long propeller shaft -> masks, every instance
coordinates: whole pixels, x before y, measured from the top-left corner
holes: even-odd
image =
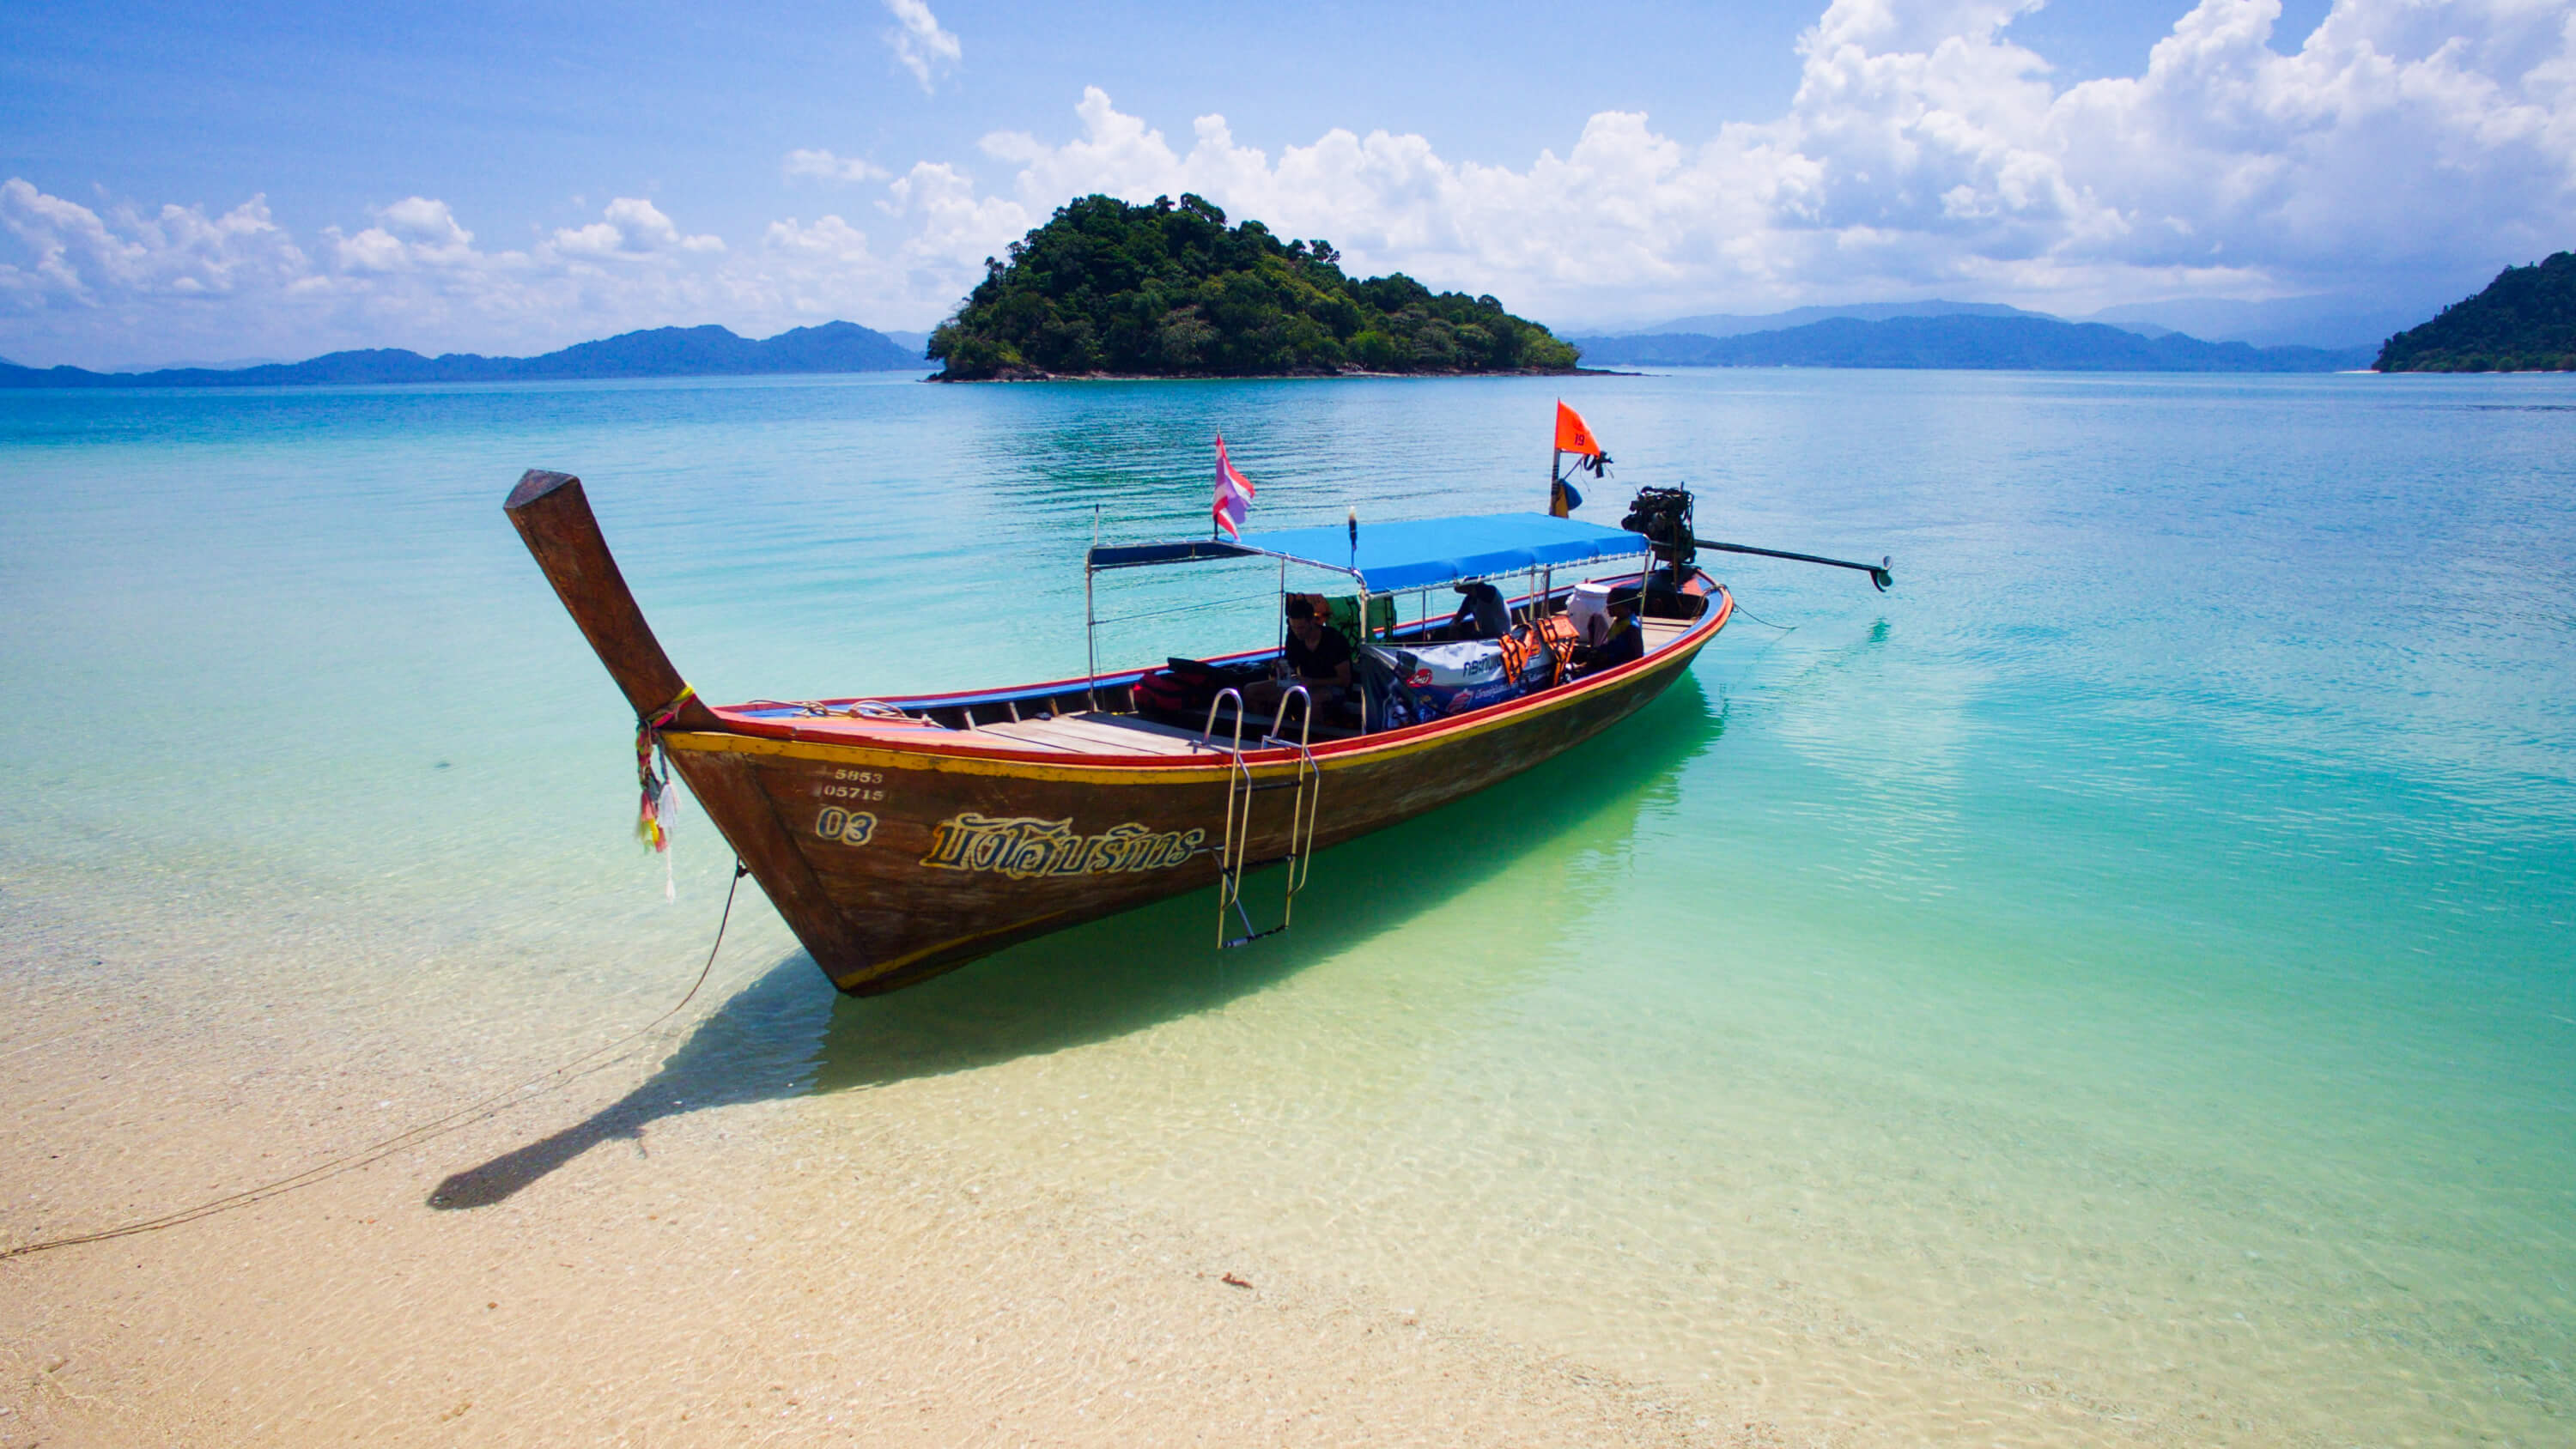
[[[1695,538],[1693,542],[1699,548],[1832,566],[1868,573],[1876,590],[1885,591],[1892,586],[1892,557],[1884,558],[1878,565]]]

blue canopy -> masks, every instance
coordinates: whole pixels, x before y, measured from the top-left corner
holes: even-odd
[[[1645,555],[1650,545],[1641,534],[1538,513],[1459,516],[1360,524],[1355,551],[1345,524],[1247,534],[1237,541],[1200,540],[1094,547],[1088,566],[1098,569],[1224,557],[1272,557],[1352,575],[1371,593],[1389,593],[1539,568],[1566,568]]]

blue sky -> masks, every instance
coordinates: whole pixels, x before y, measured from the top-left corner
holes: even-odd
[[[16,0],[0,66],[0,357],[45,364],[301,355],[344,345],[527,351],[634,326],[718,321],[756,335],[830,317],[922,328],[952,308],[981,261],[1073,193],[1197,190],[1292,235],[1329,236],[1361,269],[1404,269],[1576,330],[1698,312],[1944,295],[2078,314],[2125,303],[2313,296],[2369,307],[2436,304],[2511,263],[2576,243],[2576,0],[2054,0],[1810,0],[1801,4],[1407,4],[1006,6],[969,0],[556,7],[82,4]]]

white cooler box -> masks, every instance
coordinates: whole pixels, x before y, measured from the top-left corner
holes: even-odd
[[[1606,640],[1611,621],[1608,609],[1610,597],[1618,584],[1614,581],[1600,580],[1581,583],[1569,595],[1566,612],[1575,629],[1577,639],[1587,645],[1596,645]]]

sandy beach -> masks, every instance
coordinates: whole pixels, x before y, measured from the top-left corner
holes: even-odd
[[[1184,1443],[1669,1444],[1736,1440],[1651,1388],[1445,1324],[1432,1312],[1292,1275],[1248,1250],[1155,1215],[1013,1180],[909,1130],[898,1114],[816,1112],[813,1097],[671,1113],[637,1130],[610,1122],[559,1168],[471,1208],[432,1206],[442,1182],[611,1108],[650,1076],[686,1019],[633,1055],[419,1148],[247,1208],[148,1234],[0,1262],[0,1445],[432,1443]],[[226,958],[217,945],[264,926],[209,903],[188,930],[151,933],[28,907],[22,876],[7,925],[9,1047],[0,1069],[0,1162],[14,1243],[148,1215],[290,1173],[498,1087],[530,1063],[459,1059],[472,1008],[380,1010],[353,1030],[350,1006],[293,991],[297,953],[365,945],[273,938],[267,955]],[[171,1004],[64,970],[120,955],[198,971],[202,996]],[[711,997],[741,987],[720,962]]]

